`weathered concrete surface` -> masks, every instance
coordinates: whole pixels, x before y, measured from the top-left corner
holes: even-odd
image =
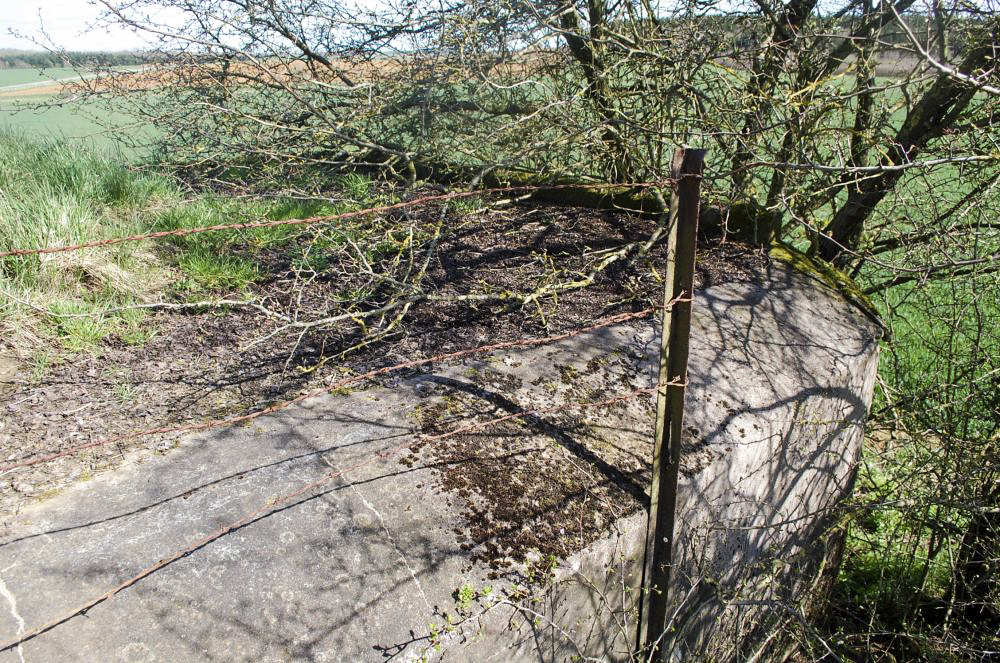
[[[852,487],[877,370],[879,329],[859,311],[805,275],[774,265],[764,286],[742,290],[723,288],[706,290],[698,299],[692,338],[712,338],[710,343],[692,343],[690,386],[686,408],[686,429],[692,436],[685,451],[689,464],[679,487],[678,571],[675,576],[677,652],[684,659],[703,657],[713,660],[745,660],[776,618],[785,619],[802,582],[809,582],[827,543],[820,538],[837,513],[833,509]]]
[[[547,592],[521,578],[491,580],[460,546],[452,530],[463,526],[453,495],[434,491],[436,468],[389,456],[353,471],[192,553],[81,615],[0,656],[0,661],[378,661],[443,657],[448,660],[564,660],[582,653],[608,659],[625,657],[633,630],[635,572],[644,534],[643,513],[615,522],[606,537],[561,563]],[[709,287],[698,295],[695,308],[687,425],[690,429],[680,505],[681,530],[676,595],[686,599],[678,612],[682,635],[678,647],[688,659],[713,651],[734,657],[731,639],[751,632],[762,616],[732,601],[784,599],[794,588],[775,559],[807,566],[811,534],[825,513],[849,489],[877,362],[877,344],[867,320],[819,283],[775,264],[759,283]],[[244,427],[198,435],[164,457],[102,476],[24,511],[0,545],[0,637],[4,640],[64,613],[157,561],[300,485],[404,443],[414,427],[414,409],[437,397],[428,386],[463,380],[470,366],[457,366],[402,381],[397,387],[323,397]],[[476,364],[523,377],[513,396],[542,406],[573,396],[568,388],[539,390],[531,382],[569,364],[584,373],[596,357],[608,359],[603,381],[621,375],[637,386],[652,384],[656,344],[653,322],[607,329],[551,346],[499,354]],[[580,444],[610,444],[648,454],[651,425],[649,404],[635,399],[626,408],[587,416],[602,438]],[[492,589],[490,596],[457,609],[454,593],[463,586]],[[467,616],[450,628],[441,613]]]

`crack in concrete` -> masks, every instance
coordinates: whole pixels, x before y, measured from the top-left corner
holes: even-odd
[[[10,605],[10,612],[19,627],[15,635],[20,635],[25,631],[26,625],[24,618],[18,613],[16,598],[13,593],[9,590],[1,576],[0,579],[0,595],[6,599]],[[25,663],[22,646],[20,643],[16,649],[21,663]],[[0,573],[5,573],[14,567],[16,562],[3,569]]]
[[[430,603],[418,578],[416,572],[410,564],[408,560],[396,544],[396,542],[387,526],[383,517],[379,511],[374,508],[358,490],[356,486],[352,486],[355,492],[361,500],[365,507],[374,513],[378,519],[387,538],[400,559],[407,569],[423,600],[429,611],[433,614],[433,608]]]
[[[399,558],[406,568],[428,610],[433,613],[434,609],[431,604],[420,582],[416,572],[397,545],[381,513],[367,500],[354,483],[349,486],[354,493],[358,496],[366,508],[372,512],[377,518],[389,542]],[[341,468],[327,458],[323,457],[322,459],[328,466],[337,471],[341,471]]]

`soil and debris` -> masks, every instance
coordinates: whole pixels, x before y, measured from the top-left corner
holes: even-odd
[[[616,263],[585,289],[564,293],[523,309],[496,303],[423,304],[412,307],[403,326],[368,344],[359,325],[286,332],[256,344],[279,324],[252,309],[199,312],[160,311],[143,321],[156,335],[138,348],[112,336],[95,350],[66,358],[46,368],[24,362],[0,375],[0,465],[132,432],[235,416],[281,402],[346,374],[494,342],[546,335],[582,326],[617,313],[642,309],[661,301],[664,247],[660,244],[644,260]],[[608,443],[600,428],[622,420],[621,407],[650,407],[638,400],[590,412],[567,411],[542,420],[516,419],[483,433],[451,437],[436,443],[416,444],[410,461],[437,466],[441,489],[464,501],[467,528],[456,533],[477,556],[499,569],[535,555],[563,556],[583,546],[618,517],[641,506],[648,462],[633,450]],[[582,208],[526,205],[469,213],[450,210],[422,286],[442,296],[499,290],[530,291],[544,279],[570,279],[585,273],[595,254],[646,238],[655,227],[653,220]],[[159,434],[99,447],[39,465],[11,470],[1,477],[0,508],[4,522],[26,504],[130,459],[137,462],[175,446],[179,436]],[[256,298],[306,319],[321,318],[351,285],[352,271],[332,265],[304,279],[287,246],[254,255],[267,276],[252,286]],[[626,358],[611,376],[609,366],[562,367],[548,385],[515,385],[515,369],[478,375],[479,384],[495,393],[547,387],[552,398],[597,401],[624,390],[629,369]],[[708,239],[700,246],[696,287],[755,278],[769,258],[760,248]],[[443,431],[461,421],[494,417],[505,408],[476,395],[443,388],[439,404],[418,413],[417,432]],[[441,209],[408,211],[408,218],[431,226],[440,220]],[[344,358],[337,355],[361,344]]]
[[[625,352],[562,364],[553,361],[561,354],[548,357],[533,355],[534,370],[548,376],[525,383],[517,377],[517,366],[502,360],[466,370],[461,381],[427,377],[437,385],[435,401],[417,410],[418,432],[431,441],[417,441],[404,461],[406,465],[435,467],[439,479],[436,489],[456,498],[467,526],[454,530],[463,549],[470,551],[471,560],[487,563],[496,573],[519,563],[564,557],[590,543],[615,521],[644,506],[650,474],[651,430],[654,406],[651,393],[597,407],[583,407],[551,412],[546,409],[554,403],[601,403],[633,391],[640,380],[641,361]],[[527,415],[469,433],[435,440],[440,434],[517,413]],[[635,426],[623,427],[622,421],[637,422]]]

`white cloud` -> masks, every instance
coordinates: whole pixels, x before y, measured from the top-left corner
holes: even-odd
[[[42,31],[50,38],[53,46],[70,50],[124,50],[142,47],[146,42],[141,36],[124,29],[115,27],[109,28],[95,27],[100,11],[98,4],[84,0],[0,0],[0,48],[39,48],[32,40],[47,43]],[[27,38],[15,37],[12,32],[22,35]]]

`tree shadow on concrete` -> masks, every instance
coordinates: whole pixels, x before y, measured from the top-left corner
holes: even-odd
[[[561,626],[528,619],[512,607],[485,616],[473,628],[442,632],[441,613],[455,611],[453,592],[465,583],[511,588],[513,580],[490,580],[453,533],[464,526],[450,492],[431,489],[448,463],[415,462],[409,466],[386,459],[269,511],[164,568],[121,595],[24,646],[35,655],[61,651],[86,642],[194,660],[338,659],[371,660],[401,658],[438,644],[456,650],[547,661],[578,653],[561,631],[566,615],[590,615],[590,621],[572,628],[586,651],[610,656],[624,650],[619,638],[602,638],[610,619],[627,620],[644,530],[641,515],[596,557],[566,576],[568,584],[538,588],[546,614]],[[686,449],[704,454],[703,462],[683,467],[675,596],[687,596],[678,621],[681,645],[688,653],[703,653],[713,636],[742,637],[761,627],[760,611],[734,607],[754,601],[791,601],[796,597],[798,576],[815,562],[809,558],[826,517],[850,491],[877,353],[867,328],[829,297],[815,295],[799,276],[772,269],[767,287],[711,289],[698,294],[688,397]],[[414,424],[405,416],[419,400],[405,383],[382,403],[379,417],[364,413],[364,391],[342,400],[322,399],[262,422],[261,444],[246,430],[226,430],[197,443],[179,459],[160,459],[136,470],[145,479],[114,515],[73,505],[58,517],[61,523],[0,543],[0,556],[19,560],[40,545],[46,553],[28,578],[3,576],[25,612],[38,620],[122,579],[156,558],[259,505],[262,495],[279,495],[317,477],[396,446]],[[527,435],[551,440],[642,504],[647,497],[634,471],[610,463],[562,420],[534,415],[523,417]],[[479,401],[489,412],[524,413],[526,408],[500,391],[449,375],[422,376]],[[647,332],[643,365],[651,385],[657,342]],[[575,492],[528,514],[536,520],[582,496]],[[220,448],[238,449],[242,470],[223,463]],[[106,485],[89,497],[115,504],[116,486]],[[327,440],[330,427],[363,432]],[[620,567],[606,567],[618,549],[628,549]],[[636,436],[644,427],[623,420],[621,428]],[[774,571],[776,563],[797,563],[800,568]],[[473,637],[479,625],[488,636]]]

